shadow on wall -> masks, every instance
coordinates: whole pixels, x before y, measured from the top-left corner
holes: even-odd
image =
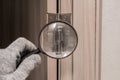
[[[30,40],[37,45],[38,34],[41,28],[45,23],[45,21],[41,20],[40,21],[40,17],[42,19],[40,14],[42,14],[43,17],[44,12],[40,12],[40,10],[42,11],[40,7],[40,0],[11,0],[13,1],[9,0],[0,0],[0,48],[4,48],[8,46],[9,44],[17,38],[21,36],[22,36]],[[27,80],[46,80],[46,73],[45,73],[47,69],[46,68],[46,56],[42,55],[41,54],[42,58],[42,63],[39,68],[36,68],[36,70],[34,70]]]

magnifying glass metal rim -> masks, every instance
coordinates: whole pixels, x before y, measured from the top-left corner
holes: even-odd
[[[54,21],[50,22],[43,27],[39,33],[38,40],[38,47],[42,53],[54,59],[63,59],[71,55],[71,53],[72,55],[75,50],[78,44],[78,36],[76,31],[73,26],[68,23],[64,21],[58,20],[60,21]],[[71,27],[75,33],[76,37],[77,40],[75,41],[77,41],[75,46],[72,52],[68,55],[64,57],[59,58],[57,57],[53,57],[49,55],[45,52],[43,51],[40,45],[41,39],[39,38],[43,35],[41,35],[43,30],[47,27],[48,27],[48,25],[55,23],[56,23],[59,22],[67,25]]]
[[[26,53],[26,51],[22,53],[21,54],[21,59],[16,61],[16,69],[18,67],[25,58],[33,54],[37,54],[42,53],[54,59],[63,59],[71,55],[75,50],[78,44],[78,36],[76,30],[72,27],[73,26],[68,23],[63,21],[53,21],[49,23],[44,26],[39,33],[38,38],[38,49],[32,51],[28,53]],[[53,57],[49,55],[43,51],[40,45],[41,40],[40,39],[42,31],[47,27],[49,27],[47,26],[54,23],[58,23],[57,22],[63,23],[71,27],[75,33],[76,37],[77,41],[76,39],[76,44],[72,52],[66,56],[60,57],[61,58],[55,57]]]

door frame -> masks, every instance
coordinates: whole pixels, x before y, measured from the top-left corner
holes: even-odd
[[[68,59],[64,60],[61,61],[61,73],[63,74],[64,72],[64,75],[62,75],[61,76],[61,80],[80,80],[74,77],[78,77],[81,74],[81,76],[84,76],[82,79],[84,78],[84,80],[101,80],[101,26],[102,20],[101,22],[102,18],[101,20],[102,12],[102,0],[71,0],[69,1],[73,3],[72,9],[73,15],[75,14],[74,11],[75,7],[74,9],[75,3],[77,3],[81,2],[82,6],[83,6],[85,7],[81,7],[81,5],[77,5],[82,9],[85,11],[91,11],[91,13],[95,13],[93,14],[89,14],[86,12],[83,14],[80,12],[81,13],[80,16],[86,16],[86,14],[89,20],[85,23],[92,26],[91,28],[94,29],[94,33],[92,33],[93,32],[89,30],[89,29],[84,32],[83,34],[90,33],[89,32],[92,34],[90,36],[87,34],[86,37],[91,37],[92,37],[91,41],[86,40],[86,42],[88,41],[88,44],[87,45],[92,46],[93,52],[88,58],[95,60],[91,62],[89,60],[88,62],[86,61],[88,63],[93,63],[89,65],[91,66],[90,67],[86,67],[86,69],[90,68],[93,70],[90,70],[89,74],[85,76],[84,68],[83,71],[83,73],[77,73],[75,72],[74,67],[75,62],[74,62],[75,57],[74,57],[75,55],[70,56]],[[56,80],[56,60],[48,58],[47,59],[47,79],[50,80]],[[54,13],[56,9],[55,8],[54,3],[55,5],[56,0],[47,0],[47,12],[52,12]],[[66,73],[70,73],[68,74],[72,76],[70,77],[66,76],[66,77],[64,76]],[[90,77],[90,74],[91,73],[93,73],[93,75],[91,75],[92,76],[91,79],[86,78],[84,77]],[[66,3],[70,2],[68,1],[70,0],[66,0]],[[90,22],[91,19],[92,25],[88,22]],[[80,28],[81,29],[83,29],[84,26]],[[77,74],[78,76],[74,76]],[[83,18],[84,20],[86,19],[84,18]],[[74,55],[76,53],[75,51]],[[94,42],[93,44],[91,43]],[[93,64],[94,66],[91,65]],[[92,15],[92,17],[90,16]],[[72,65],[71,63],[72,61]],[[66,68],[65,66],[66,64]],[[74,26],[74,23],[73,24]],[[76,29],[77,31],[77,28]],[[95,41],[92,41],[93,40]],[[90,42],[90,45],[89,44]]]

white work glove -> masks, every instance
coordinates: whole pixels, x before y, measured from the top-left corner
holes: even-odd
[[[16,61],[18,58],[19,56],[20,58],[20,52],[22,52],[27,49],[28,50],[32,51],[32,50],[36,49],[35,45],[26,39],[24,38],[19,38],[16,40],[9,46],[5,49],[0,49],[0,80],[24,80],[28,77],[30,73],[35,67],[36,66],[39,64],[40,64],[41,60],[41,58],[38,54],[34,54],[30,56],[24,60],[22,62],[16,70]]]

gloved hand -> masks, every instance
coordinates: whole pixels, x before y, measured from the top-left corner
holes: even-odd
[[[38,54],[34,54],[25,59],[19,66],[16,70],[16,61],[19,57],[20,59],[20,52],[22,52],[27,49],[28,50],[32,51],[32,50],[36,49],[35,45],[26,39],[24,38],[19,38],[16,40],[9,46],[5,49],[0,49],[0,80],[25,80],[33,69],[39,64],[40,64],[41,60],[40,56]]]

